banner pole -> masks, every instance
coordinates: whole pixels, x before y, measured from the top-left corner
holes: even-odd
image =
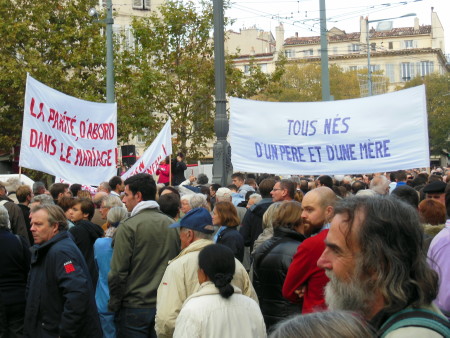
[[[172,165],[171,156],[168,158],[170,159],[169,162],[169,185],[172,186]]]

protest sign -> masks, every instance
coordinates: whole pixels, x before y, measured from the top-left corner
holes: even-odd
[[[96,194],[97,192],[97,187],[96,187],[89,185],[82,184],[81,186],[81,190],[84,190],[89,191],[92,196]],[[62,183],[69,184],[69,186],[73,184],[73,183],[68,181],[64,179],[59,177],[55,177],[55,182],[53,183]],[[101,183],[100,181],[99,183]],[[74,197],[76,197],[75,195]]]
[[[39,82],[28,75],[25,96],[23,126],[19,166],[42,171],[62,178],[67,181],[81,183],[89,185],[97,185],[101,182],[107,180],[116,174],[117,142],[117,103],[98,103],[81,100],[67,95],[53,89]]]
[[[125,173],[121,176],[123,180],[129,177],[139,173],[149,173],[151,176],[155,173],[159,166],[159,163],[167,156],[172,155],[171,128],[171,120],[168,120],[158,135],[149,147],[134,165]]]
[[[230,103],[230,138],[232,166],[235,171],[262,173],[266,172],[285,175],[300,174],[346,174],[380,172],[429,166],[429,150],[425,90],[424,85],[391,93],[358,99],[322,102],[295,103],[255,101],[231,98]]]

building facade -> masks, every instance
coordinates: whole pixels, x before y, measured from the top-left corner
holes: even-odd
[[[369,33],[367,30],[367,18],[360,17],[360,32],[347,33],[335,27],[331,28],[328,32],[328,53],[329,63],[338,64],[344,71],[368,69],[368,52],[367,35],[369,34],[369,39],[371,59],[370,66],[371,73],[378,71],[389,79],[389,90],[393,90],[398,86],[417,76],[424,76],[436,72],[443,74],[450,71],[449,64],[445,56],[445,49],[444,30],[436,12],[431,11],[431,25],[420,25],[417,17],[413,27],[392,28],[392,22],[380,22],[377,27],[369,26]],[[275,68],[274,64],[280,52],[284,54],[289,62],[303,61],[310,62],[319,62],[321,57],[320,36],[305,37],[295,36],[284,39],[284,28],[280,25],[276,30],[275,49],[270,52],[239,54],[234,63],[245,73],[252,61],[260,66],[261,70],[269,72]],[[236,46],[255,46],[257,40],[245,41],[244,37],[249,36],[241,31],[239,35],[228,33],[226,43],[228,51],[236,50]]]

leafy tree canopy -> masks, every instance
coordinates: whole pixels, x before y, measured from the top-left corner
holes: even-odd
[[[423,77],[417,77],[406,83],[404,88],[408,88],[424,84],[425,84],[427,101],[428,125],[430,153],[436,155],[440,155],[442,150],[450,151],[450,74],[447,73],[442,75],[434,73]]]
[[[2,39],[0,46],[0,123],[2,130],[0,137],[0,149],[8,150],[13,146],[20,144],[23,115],[23,107],[26,77],[27,72],[36,79],[64,93],[84,99],[95,101],[103,101],[105,84],[102,70],[105,58],[104,38],[100,34],[100,29],[87,14],[88,9],[99,2],[95,0],[80,0],[76,1],[62,0],[33,1],[27,0],[0,0],[0,12],[2,16],[0,23],[0,35]]]

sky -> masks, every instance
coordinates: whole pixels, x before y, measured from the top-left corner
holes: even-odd
[[[267,31],[271,30],[275,38],[275,28],[282,21],[285,31],[285,38],[294,36],[297,31],[299,36],[320,36],[319,29],[319,0],[231,0],[231,8],[225,11],[225,15],[235,21],[226,27],[235,31],[244,28],[255,27]],[[368,16],[370,20],[376,20],[396,17],[411,13],[415,13],[419,19],[419,24],[429,25],[431,21],[431,7],[434,7],[444,28],[445,36],[446,53],[450,55],[450,0],[407,0],[403,1],[375,0],[347,0],[333,1],[327,0],[326,4],[327,30],[336,27],[347,32],[359,32],[359,16]],[[393,27],[410,27],[414,25],[414,16],[393,20]],[[372,26],[376,28],[376,22]]]

